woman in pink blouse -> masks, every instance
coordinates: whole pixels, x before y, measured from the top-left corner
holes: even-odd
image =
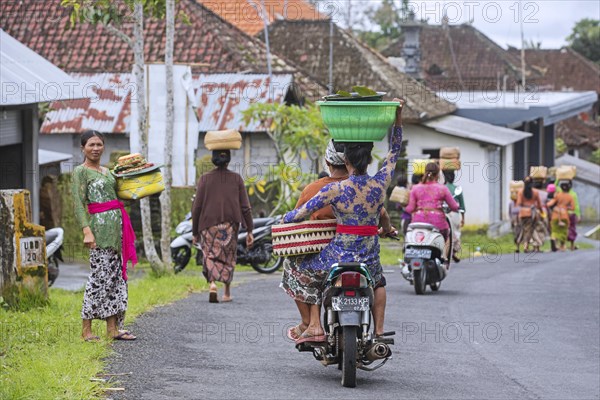
[[[409,203],[405,211],[412,214],[412,223],[418,222],[422,222],[431,224],[438,228],[447,241],[449,234],[449,227],[442,207],[444,202],[447,204],[452,211],[458,211],[459,206],[452,196],[449,190],[445,185],[438,183],[440,169],[436,163],[432,162],[427,164],[421,184],[415,185],[411,190]]]

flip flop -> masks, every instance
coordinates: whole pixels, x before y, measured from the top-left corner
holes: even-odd
[[[98,342],[102,339],[98,336],[91,336],[83,339],[85,340],[83,341],[88,342]]]
[[[216,290],[214,291],[211,290],[209,293],[209,303],[219,303],[218,296],[217,297],[217,292]]]
[[[232,302],[232,297],[228,297],[228,298],[223,297],[221,300],[221,302],[225,303],[228,302]]]
[[[120,332],[119,335],[113,337],[113,340],[116,340],[131,341],[138,339],[128,331],[123,331],[125,332]],[[131,336],[128,338],[126,338],[127,335]]]
[[[299,328],[299,325],[292,327],[287,331],[287,336],[290,340],[295,341],[299,340],[302,334],[302,332]]]
[[[316,336],[311,336],[301,337],[297,340],[295,342],[296,344],[307,343],[305,342],[314,343],[326,342],[326,336],[324,335],[320,335]]]

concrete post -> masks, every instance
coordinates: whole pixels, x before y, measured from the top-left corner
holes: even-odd
[[[44,304],[48,297],[48,287],[45,236],[45,227],[32,223],[32,211],[30,195],[29,191],[21,189],[15,190],[0,190],[0,295],[10,306],[17,307],[21,304],[36,305]]]

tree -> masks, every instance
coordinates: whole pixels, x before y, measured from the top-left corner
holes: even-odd
[[[378,6],[369,8],[366,12],[366,16],[373,25],[377,27],[377,31],[364,31],[358,33],[360,39],[372,47],[378,49],[382,49],[401,36],[401,25],[403,18],[407,16],[409,12],[408,7],[408,1],[404,0],[400,8],[394,0],[383,0]]]
[[[174,88],[173,65],[175,21],[175,0],[166,0],[166,32],[165,55],[166,83],[167,92],[166,105],[166,122],[164,156],[165,172],[164,176],[165,190],[160,194],[161,212],[161,251],[163,263],[167,265],[171,265],[170,244],[171,220],[171,197],[172,175],[172,156],[174,129]]]
[[[166,10],[165,0],[124,0],[123,3],[109,0],[62,0],[62,6],[70,9],[70,16],[71,26],[81,23],[101,24],[110,32],[122,39],[131,47],[134,53],[134,60],[133,71],[136,83],[138,96],[137,106],[138,116],[138,129],[140,133],[140,146],[144,157],[148,157],[148,136],[147,117],[145,99],[146,95],[144,81],[145,76],[144,67],[144,15],[155,18],[164,18]],[[165,272],[166,266],[158,256],[154,246],[149,198],[140,199],[144,248],[146,256],[154,272],[161,274]],[[129,36],[121,29],[124,23],[132,21],[128,16],[133,12],[133,38]],[[123,4],[127,9],[121,9]]]
[[[537,41],[537,42],[532,39],[531,39],[524,41],[524,48],[527,49],[533,49],[538,50],[542,48],[542,43],[541,41]]]
[[[586,18],[577,22],[573,28],[572,32],[566,39],[571,48],[596,63],[600,63],[600,20]]]
[[[308,182],[314,175],[301,172],[300,166],[301,160],[308,160],[316,172],[316,167],[323,158],[325,149],[329,139],[329,134],[315,105],[309,104],[304,107],[273,103],[256,103],[243,112],[245,123],[259,122],[271,139],[277,155],[277,163],[269,166],[269,170],[265,171],[267,179],[259,177],[247,179],[248,191],[264,204],[273,201],[270,215],[276,215],[294,208],[301,185]],[[274,193],[274,199],[269,198],[268,193]]]

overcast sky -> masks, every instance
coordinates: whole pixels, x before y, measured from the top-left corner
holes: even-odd
[[[536,1],[526,0],[499,0],[447,1],[411,0],[410,4],[417,12],[418,16],[429,18],[429,24],[440,24],[445,9],[451,24],[462,23],[472,21],[474,26],[503,47],[510,45],[520,48],[520,22],[523,21],[525,39],[541,42],[543,48],[557,48],[567,44],[565,39],[571,32],[572,28],[576,22],[583,18],[591,18],[600,19],[600,0],[540,0]],[[382,0],[352,0],[353,14],[358,18],[359,11],[375,5]],[[343,7],[347,7],[348,0],[337,0]],[[331,3],[327,0],[322,0],[322,3]],[[358,20],[352,24],[361,24]]]

